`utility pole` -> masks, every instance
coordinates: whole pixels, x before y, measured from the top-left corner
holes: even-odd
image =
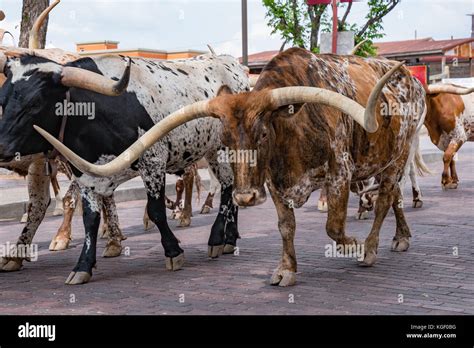
[[[332,22],[333,20],[332,31],[332,53],[337,54],[338,29],[338,3],[351,3],[360,0],[307,0],[307,4],[310,5],[318,5],[322,4],[331,5],[333,14]]]
[[[247,0],[241,0],[242,8],[242,61],[243,65],[248,66],[248,15],[247,4]]]
[[[338,30],[338,21],[337,8],[338,10],[337,0],[332,0],[333,21],[332,38],[332,52],[333,54],[337,54],[337,48]]]

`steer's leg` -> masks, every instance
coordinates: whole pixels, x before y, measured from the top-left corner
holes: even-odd
[[[457,183],[453,182],[453,179],[450,174],[450,170],[451,164],[458,148],[458,142],[451,141],[444,153],[443,157],[443,161],[444,165],[442,176],[442,187],[444,190],[449,189],[457,189]]]
[[[194,174],[193,170],[187,170],[183,176],[184,190],[184,207],[180,215],[179,220],[178,227],[187,227],[191,225],[192,209],[192,196],[193,192]]]
[[[414,161],[411,161],[410,166],[409,172],[410,180],[412,185],[413,201],[413,208],[420,208],[423,206],[422,195],[421,190],[418,183],[417,178]],[[400,191],[404,188],[402,187],[401,186]],[[403,195],[402,191],[401,194]]]
[[[394,236],[391,248],[392,251],[402,252],[408,250],[410,243],[410,239],[411,235],[410,230],[405,218],[402,204],[403,200],[400,187],[396,184],[394,191],[394,200],[392,204],[392,207],[394,211],[396,220],[396,235]]]
[[[178,219],[181,217],[182,211],[182,207],[181,207],[183,200],[183,195],[185,188],[184,180],[182,178],[178,178],[176,182],[175,189],[176,187],[176,200],[173,204],[169,205],[170,200],[166,198],[165,199],[167,207],[171,207],[172,211],[171,215],[170,216],[171,219]]]
[[[119,222],[115,201],[113,195],[107,197],[103,196],[102,198],[103,204],[104,214],[107,218],[108,241],[105,249],[102,256],[105,257],[115,257],[120,256],[122,249],[121,241],[126,240],[126,237],[122,234]]]
[[[394,190],[397,185],[398,188],[398,179],[399,175],[393,167],[386,170],[381,175],[381,180],[379,188],[379,193],[375,207],[375,219],[371,231],[366,239],[364,246],[365,257],[361,264],[364,266],[372,266],[376,261],[377,251],[379,243],[379,234],[384,220],[390,208],[393,204],[395,199],[395,196],[400,197],[400,191],[396,192]],[[401,213],[397,210],[395,210],[397,214]]]
[[[324,186],[321,190],[320,195],[320,197],[318,201],[318,208],[317,206],[318,211],[325,212],[329,211],[328,210],[327,195],[327,190]]]
[[[55,196],[55,208],[53,212],[53,216],[59,216],[64,214],[63,203],[63,197],[61,193],[61,190],[57,179],[57,175],[55,175],[51,177],[51,185],[52,185]]]
[[[166,262],[166,268],[171,271],[176,271],[182,268],[184,261],[184,251],[180,248],[178,239],[175,236],[169,227],[167,221],[165,199],[165,185],[163,180],[163,184],[160,190],[159,195],[153,194],[148,189],[148,200],[147,207],[148,215],[153,222],[155,223],[159,230],[161,235],[161,242],[165,252]]]
[[[456,159],[455,161],[456,156],[453,156],[453,158],[450,164],[450,169],[453,186],[454,184],[456,188],[457,188],[459,180],[458,175],[456,169]]]
[[[17,250],[23,248],[23,249],[28,248],[31,244],[35,234],[46,213],[48,207],[50,203],[50,193],[49,188],[50,180],[49,176],[44,175],[44,161],[39,161],[31,164],[28,170],[28,175],[27,179],[28,183],[29,200],[27,208],[27,222],[17,242]],[[29,259],[24,257],[17,257],[13,253],[8,256],[0,258],[0,271],[7,271],[5,272],[17,271],[21,269],[23,261]]]
[[[210,189],[207,197],[204,204],[203,205],[200,214],[209,214],[211,210],[213,207],[213,203],[214,197],[218,190],[219,190],[220,186],[219,182],[210,168],[208,170],[210,177]]]
[[[207,197],[201,209],[200,215],[201,214],[208,214],[212,211],[211,210],[213,207],[214,194],[210,192],[209,192]]]
[[[208,257],[216,258],[223,254],[229,254],[234,253],[238,238],[240,238],[238,231],[237,219],[238,213],[238,207],[234,205],[232,196],[233,186],[233,173],[228,163],[218,163],[217,156],[214,158],[206,158],[208,161],[210,169],[214,172],[221,185],[221,198],[219,211],[215,221],[212,227],[210,237],[208,243]]]
[[[350,191],[350,176],[348,178],[333,176],[326,186],[328,195],[328,217],[326,225],[326,231],[329,237],[335,241],[339,245],[357,245],[357,241],[355,238],[347,236],[345,233],[346,220],[347,216],[347,210]]]
[[[146,231],[150,230],[155,226],[154,224],[149,217],[147,207],[145,207],[144,211],[143,222],[144,230]],[[168,206],[168,201],[171,202],[171,201],[166,198],[165,197],[167,208]]]
[[[297,263],[294,245],[294,240],[296,224],[295,219],[294,210],[282,201],[271,185],[268,185],[269,190],[277,211],[278,217],[278,225],[281,235],[283,244],[282,257],[279,265],[275,270],[271,278],[271,285],[288,286],[294,285],[296,281]]]
[[[63,221],[58,231],[55,236],[50,243],[49,250],[54,251],[65,250],[68,248],[69,244],[72,239],[71,227],[72,221],[76,207],[78,201],[80,196],[80,190],[79,186],[76,181],[73,181],[69,187],[63,199],[63,204],[64,210]]]
[[[161,242],[165,252],[167,270],[175,271],[181,269],[184,263],[184,252],[179,246],[179,242],[169,227],[167,222],[166,209],[166,198],[165,194],[166,180],[166,163],[168,156],[168,150],[166,145],[162,143],[157,143],[148,152],[144,154],[138,165],[139,171],[145,185],[148,199],[147,204],[147,210],[149,218],[153,221],[160,231],[161,237]]]
[[[81,192],[83,207],[83,220],[85,231],[85,238],[81,254],[77,263],[73,270],[70,274],[65,283],[68,285],[75,285],[88,283],[92,276],[92,268],[94,268],[96,264],[96,246],[101,216],[102,202],[101,197],[88,188],[81,188]]]

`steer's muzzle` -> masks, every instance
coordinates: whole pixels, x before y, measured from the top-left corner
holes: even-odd
[[[253,189],[239,190],[234,190],[233,195],[233,199],[235,204],[239,206],[253,206],[263,204],[266,200],[266,193],[264,188],[258,189],[251,188]]]

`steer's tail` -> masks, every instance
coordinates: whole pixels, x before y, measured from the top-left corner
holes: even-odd
[[[433,174],[433,173],[424,161],[420,150],[419,143],[416,149],[414,161],[416,170],[417,170],[417,174],[420,176],[424,176]]]
[[[201,195],[203,186],[202,181],[202,179],[199,173],[198,167],[195,163],[193,168],[194,172],[194,183],[196,187],[196,200],[197,204],[200,204]]]

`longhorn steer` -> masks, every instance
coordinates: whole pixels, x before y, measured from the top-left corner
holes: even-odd
[[[52,184],[55,192],[56,200],[56,206],[55,211],[64,207],[64,219],[57,233],[51,242],[49,249],[54,251],[67,249],[71,238],[71,222],[74,213],[79,192],[77,184],[73,181],[63,198],[61,197],[55,174],[56,170],[50,169],[50,174],[46,173],[46,157],[41,154],[26,156],[21,153],[21,159],[12,161],[8,163],[0,163],[0,166],[11,170],[23,176],[27,176],[29,200],[26,216],[26,225],[23,230],[17,244],[30,244],[45,215],[50,202],[49,184]],[[107,234],[109,240],[103,256],[109,257],[118,256],[121,250],[120,241],[125,239],[120,230],[113,197],[104,202],[104,216],[107,221],[107,230],[113,232]],[[23,49],[4,47],[0,47],[0,53],[16,56],[32,53],[40,57],[45,57],[59,63],[64,63],[77,60],[78,56],[57,49],[39,50],[32,51],[28,49]],[[0,270],[7,271],[18,271],[22,266],[22,259],[5,257],[0,262]],[[51,161],[51,167],[55,165],[55,161]],[[1,71],[0,76],[5,76]]]
[[[116,79],[122,74],[127,58],[119,56],[103,56],[83,59],[64,65],[57,64],[47,59],[26,55],[16,59],[2,60],[8,80],[0,98],[4,111],[4,118],[0,127],[0,159],[6,159],[16,152],[25,154],[47,151],[52,147],[31,128],[35,123],[55,134],[59,132],[60,118],[55,116],[55,103],[62,102],[69,90],[71,102],[82,102],[95,103],[96,114],[93,121],[86,118],[75,117],[68,121],[64,138],[66,144],[91,162],[104,163],[116,157],[142,134],[167,115],[184,105],[215,96],[220,85],[228,85],[234,92],[249,90],[248,79],[244,70],[236,60],[229,56],[217,56],[208,55],[186,60],[168,62],[145,59],[131,59],[131,74],[127,70],[120,80],[111,85],[109,78]],[[209,256],[216,257],[223,253],[233,253],[238,236],[237,225],[237,208],[232,201],[232,171],[229,165],[218,161],[218,151],[222,145],[220,140],[221,122],[211,118],[192,122],[172,132],[139,158],[134,158],[132,152],[120,158],[123,168],[107,178],[99,178],[73,171],[81,187],[86,235],[82,253],[76,266],[66,281],[67,285],[89,282],[96,259],[96,241],[100,215],[99,195],[110,196],[118,185],[140,174],[143,179],[147,190],[148,200],[147,209],[149,217],[159,227],[165,252],[167,269],[176,271],[182,267],[184,260],[183,251],[167,223],[164,192],[166,172],[179,175],[189,165],[205,157],[222,185],[221,206],[209,239]]]
[[[390,206],[394,209],[397,222],[396,234],[392,246],[393,250],[402,251],[408,248],[410,231],[398,201],[401,195],[398,182],[404,170],[413,138],[426,109],[424,89],[418,81],[411,77],[409,71],[388,60],[327,55],[317,55],[302,49],[293,48],[279,54],[265,68],[252,92],[233,95],[230,87],[220,87],[219,97],[210,101],[193,104],[174,113],[145,134],[118,158],[104,166],[96,166],[78,157],[44,130],[37,128],[57,149],[81,170],[98,175],[110,175],[124,168],[123,160],[127,155],[132,162],[174,128],[188,121],[209,115],[219,118],[224,125],[222,140],[231,150],[256,151],[258,162],[233,161],[234,183],[233,199],[240,206],[260,205],[266,198],[264,186],[266,182],[276,207],[279,220],[278,224],[283,240],[283,257],[270,282],[282,286],[292,285],[296,278],[296,258],[294,246],[295,220],[294,209],[302,206],[314,190],[326,186],[329,210],[326,228],[328,235],[340,245],[354,247],[357,241],[345,234],[347,207],[351,182],[356,182],[376,176],[380,184],[375,222],[365,244],[365,256],[363,264],[369,266],[375,263],[381,226]],[[415,103],[417,112],[381,115],[379,97],[383,103]]]
[[[49,250],[63,250],[67,248],[71,239],[71,223],[79,191],[75,181],[71,184],[65,196],[62,198],[56,176],[58,169],[70,177],[71,173],[65,164],[57,160],[49,161],[50,171],[46,170],[47,163],[46,156],[22,156],[7,164],[1,162],[0,165],[27,177],[28,185],[29,201],[27,211],[21,220],[26,223],[17,244],[31,244],[36,231],[43,219],[50,201],[49,185],[50,181],[55,192],[56,202],[55,215],[59,215],[59,211],[64,209],[64,218],[60,228],[50,244]],[[29,49],[6,47],[0,47],[0,52],[10,55],[17,56],[28,53],[50,59],[62,64],[79,59],[77,55],[57,49],[39,50],[38,33],[49,13],[60,1],[57,0],[41,13],[35,22],[30,33]],[[110,233],[108,244],[103,256],[118,256],[121,250],[120,245],[116,246],[115,238],[120,241],[126,238],[121,233],[115,207],[115,203],[112,198],[104,201],[104,219],[108,221],[104,225]],[[23,260],[19,258],[11,258],[7,257],[0,260],[0,271],[15,271],[21,268]],[[4,74],[0,71],[0,86],[7,80]],[[0,119],[3,111],[0,108]]]
[[[464,88],[451,85],[431,85],[427,87],[427,101],[428,109],[425,124],[432,142],[444,153],[443,159],[444,167],[442,175],[442,185],[443,189],[453,189],[457,188],[459,180],[455,166],[455,156],[457,152],[466,141],[474,141],[474,98],[470,93],[474,92],[474,88]]]

